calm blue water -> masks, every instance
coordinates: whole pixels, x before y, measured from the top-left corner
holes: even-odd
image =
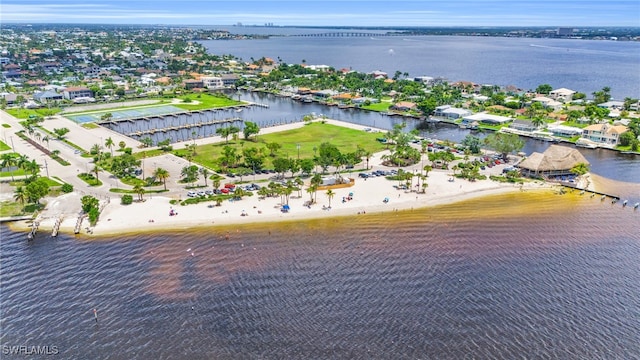
[[[411,77],[422,76],[445,77],[451,82],[464,80],[482,84],[513,85],[523,89],[535,89],[538,85],[547,83],[556,88],[565,87],[590,95],[606,86],[610,87],[612,96],[618,99],[627,97],[640,98],[640,42],[589,41],[583,40],[442,36],[379,37],[374,35],[368,38],[337,38],[273,37],[267,40],[222,41],[202,41],[210,52],[216,54],[232,54],[248,62],[252,58],[268,57],[290,63],[325,64],[337,69],[348,68],[362,72],[380,70],[392,75],[397,71],[408,72]],[[286,29],[291,33],[303,33],[295,29]]]
[[[1,226],[0,344],[10,346],[57,346],[60,359],[560,359],[638,359],[640,355],[640,234],[640,212],[577,194],[538,196],[527,192],[431,209],[313,221],[208,229],[89,240],[62,235],[54,239],[41,232],[33,242],[27,242],[25,233],[12,233]],[[93,309],[98,308],[99,322],[93,321]],[[48,357],[19,357],[2,354],[3,359]]]

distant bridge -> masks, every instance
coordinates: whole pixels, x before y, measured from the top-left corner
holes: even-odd
[[[327,33],[318,33],[300,34],[288,35],[294,37],[378,37],[401,36],[410,36],[418,34],[394,33],[379,33],[357,32],[329,32]]]

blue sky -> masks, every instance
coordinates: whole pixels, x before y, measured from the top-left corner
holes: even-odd
[[[206,25],[228,25],[240,22],[246,25],[262,25],[266,23],[283,26],[297,25],[316,26],[532,26],[640,26],[640,0],[601,1],[585,0],[411,0],[407,1],[381,0],[366,1],[362,0],[277,0],[273,1],[215,0],[98,0],[0,0],[0,22],[57,23],[163,24]]]

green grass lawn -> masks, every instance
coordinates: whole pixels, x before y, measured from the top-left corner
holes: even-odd
[[[18,109],[7,109],[6,112],[12,115],[17,118],[22,119],[27,119],[31,115],[46,117],[47,116],[52,116],[60,112],[62,110],[59,108],[53,108],[49,109],[45,108],[37,109],[26,109],[20,108]]]
[[[243,102],[238,101],[231,99],[216,96],[208,94],[190,94],[186,95],[183,95],[178,98],[184,101],[188,99],[192,100],[194,103],[187,103],[174,104],[172,105],[182,109],[189,110],[198,110],[231,106],[243,104]]]
[[[389,102],[381,102],[379,103],[373,103],[367,106],[361,106],[362,109],[370,110],[380,112],[387,112],[389,108],[392,104]]]
[[[0,151],[4,151],[12,149],[11,148],[11,147],[7,145],[7,144],[2,141],[0,141]]]
[[[82,123],[81,126],[86,129],[95,129],[100,127],[96,124],[91,122],[86,122],[88,123]]]
[[[11,128],[11,125],[4,123],[3,122],[2,127],[7,128]]]
[[[583,129],[584,128],[590,125],[589,123],[583,123],[572,121],[566,121],[562,123],[562,125],[574,127]]]
[[[336,146],[342,153],[354,152],[359,144],[364,149],[373,153],[384,150],[385,146],[375,139],[381,135],[378,133],[374,133],[327,124],[323,124],[319,122],[314,122],[301,128],[275,133],[258,136],[257,142],[240,140],[236,142],[210,144],[198,146],[195,150],[197,154],[192,161],[212,169],[218,169],[218,164],[214,161],[221,157],[224,146],[228,145],[237,149],[240,154],[244,147],[252,147],[263,148],[266,155],[270,153],[264,144],[275,141],[283,146],[275,155],[283,157],[298,158],[297,144],[300,144],[300,159],[311,158],[316,154],[313,149],[319,147],[321,143],[328,142]],[[268,168],[272,167],[271,161],[272,157],[266,156],[263,168]],[[178,156],[183,156],[187,151],[182,149],[174,152]]]

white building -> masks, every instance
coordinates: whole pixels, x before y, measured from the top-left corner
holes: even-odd
[[[219,89],[224,87],[224,85],[223,81],[221,77],[202,77],[201,80],[203,84],[203,87],[210,89]]]
[[[472,113],[470,110],[458,108],[451,107],[450,105],[443,105],[437,107],[434,111],[434,116],[439,117],[443,117],[449,119],[456,119],[471,115]]]
[[[565,103],[572,101],[573,97],[573,95],[577,92],[572,90],[564,88],[560,88],[554,90],[549,93],[549,97],[555,100],[560,102]]]

